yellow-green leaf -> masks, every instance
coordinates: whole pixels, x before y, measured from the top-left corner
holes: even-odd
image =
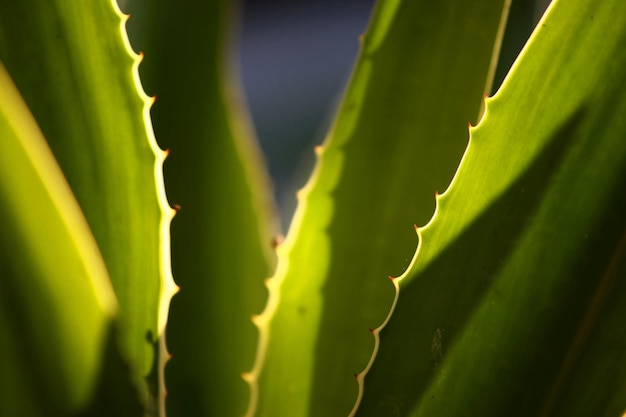
[[[366,370],[377,339],[369,330],[378,327],[386,317],[396,291],[387,276],[400,274],[415,250],[416,242],[413,224],[425,222],[433,213],[435,191],[447,187],[467,142],[467,123],[478,117],[483,95],[490,81],[492,54],[497,48],[505,1],[454,2],[386,1],[377,3],[370,25],[362,39],[362,48],[350,83],[326,143],[318,149],[318,164],[311,180],[299,195],[300,203],[286,241],[279,249],[278,271],[270,281],[271,297],[265,313],[256,321],[266,338],[260,346],[258,364],[253,373],[259,386],[258,416],[346,416],[351,412],[361,392],[363,376],[353,376]]]
[[[0,139],[2,146],[0,159],[0,303],[0,416],[50,416],[75,412],[87,404],[98,380],[104,344],[117,304],[104,263],[85,219],[73,195],[36,123],[5,70],[0,63]]]
[[[103,257],[119,302],[120,344],[124,357],[130,362],[135,379],[140,382],[147,407],[158,395],[158,364],[164,360],[164,344],[159,347],[173,285],[169,272],[169,220],[172,214],[164,198],[161,167],[164,155],[156,145],[147,116],[150,101],[141,90],[136,73],[139,57],[131,51],[125,38],[124,19],[113,0],[81,2],[30,0],[18,2],[0,2],[0,57],[46,138],[89,224]]]
[[[381,331],[381,350],[367,379],[362,415],[437,416],[479,415],[484,416],[619,416],[626,410],[624,351],[625,336],[618,323],[624,323],[626,207],[626,86],[626,4],[618,0],[601,2],[583,0],[553,2],[499,91],[487,101],[485,118],[471,132],[471,142],[451,186],[439,199],[436,216],[419,234],[423,238],[414,264],[401,279],[398,303],[388,326]]]

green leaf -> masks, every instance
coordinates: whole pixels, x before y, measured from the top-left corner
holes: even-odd
[[[73,412],[85,406],[95,388],[101,366],[101,356],[110,321],[118,308],[104,263],[79,207],[36,123],[4,68],[0,63],[0,135],[3,147],[0,157],[0,217],[2,221],[0,236],[0,363],[0,416],[51,416]]]
[[[161,166],[164,155],[156,145],[149,126],[144,120],[150,101],[138,86],[136,68],[139,58],[128,48],[123,29],[123,18],[113,0],[82,2],[32,0],[20,2],[0,2],[0,56],[46,138],[86,217],[104,259],[120,305],[121,341],[122,351],[133,367],[133,374],[137,380],[145,379],[163,357],[157,343],[165,324],[169,296],[173,291],[173,283],[169,275],[169,222],[172,210],[166,205],[161,178]],[[143,396],[150,390],[153,397],[157,396],[156,368]]]
[[[231,28],[234,16],[231,1],[188,0],[174,3],[170,1],[131,2],[129,28],[133,45],[145,52],[145,60],[139,68],[147,90],[158,97],[152,110],[155,132],[161,145],[172,152],[164,168],[169,200],[182,207],[172,225],[172,268],[181,292],[173,299],[167,329],[168,341],[173,357],[167,368],[167,408],[169,416],[241,416],[245,411],[250,399],[250,389],[241,374],[252,368],[259,334],[250,319],[262,309],[268,295],[263,283],[273,270],[274,256],[270,243],[277,227],[273,224],[271,198],[266,173],[251,134],[234,84],[236,71],[231,63]]]
[[[256,320],[263,334],[257,365],[251,374],[259,387],[258,416],[344,416],[350,413],[360,393],[362,376],[353,377],[368,365],[376,339],[367,329],[380,325],[387,315],[396,291],[387,278],[391,274],[399,274],[413,254],[416,240],[412,224],[425,222],[433,213],[435,190],[445,188],[451,179],[467,141],[467,123],[476,118],[492,72],[492,53],[497,48],[504,5],[504,1],[448,2],[385,1],[377,4],[369,27],[362,40],[362,49],[350,84],[326,144],[318,149],[318,165],[309,184],[299,193],[300,204],[286,241],[279,249],[279,268],[270,282],[271,294],[265,313]]]
[[[471,132],[471,142],[450,189],[440,197],[436,216],[419,232],[423,239],[414,264],[399,281],[400,293],[394,314],[381,335],[381,348],[367,381],[362,415],[436,416],[481,415],[532,416],[621,415],[626,408],[623,330],[626,241],[626,196],[623,189],[626,182],[626,91],[623,81],[626,76],[626,3],[619,1],[597,2],[584,0],[555,2],[544,17],[498,93],[488,101],[485,117]]]

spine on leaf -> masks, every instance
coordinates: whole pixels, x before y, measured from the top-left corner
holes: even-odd
[[[165,416],[165,405],[166,387],[164,375],[164,369],[167,362],[170,358],[166,343],[165,331],[171,299],[179,289],[173,279],[171,267],[170,224],[177,211],[169,205],[165,191],[163,172],[163,164],[169,153],[169,150],[162,150],[159,146],[154,135],[150,114],[150,110],[156,99],[147,95],[142,86],[139,74],[139,66],[143,58],[143,53],[135,53],[130,44],[126,28],[126,24],[130,16],[121,11],[116,0],[111,0],[112,5],[120,20],[120,30],[126,51],[133,61],[132,74],[136,90],[143,103],[143,118],[146,135],[155,158],[154,165],[155,192],[157,193],[161,216],[159,227],[160,283],[160,296],[158,312],[158,353],[158,360],[154,362],[158,364],[158,408],[160,416]]]

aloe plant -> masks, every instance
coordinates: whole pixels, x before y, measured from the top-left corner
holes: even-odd
[[[626,5],[620,0],[555,0],[544,15],[497,92],[488,98],[509,7],[505,0],[465,2],[381,1],[374,8],[351,78],[325,142],[316,149],[317,164],[307,185],[298,193],[299,204],[284,242],[279,242],[268,177],[248,123],[232,60],[233,6],[228,1],[129,2],[130,21],[113,1],[34,1],[0,2],[0,208],[3,220],[0,236],[0,415],[321,416],[595,415],[620,416],[626,411],[624,351],[626,220]]]

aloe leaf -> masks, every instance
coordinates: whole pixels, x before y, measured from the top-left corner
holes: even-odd
[[[168,231],[171,210],[166,204],[161,179],[161,165],[164,155],[157,147],[145,118],[150,101],[143,93],[137,80],[136,67],[140,58],[129,49],[123,26],[124,18],[117,9],[116,3],[110,0],[79,2],[34,1],[0,2],[0,56],[48,142],[84,213],[102,254],[119,302],[122,352],[132,365],[134,377],[139,380],[158,373],[151,370],[163,357],[157,342],[163,332],[169,296],[173,291],[173,282],[169,276]],[[146,402],[149,389],[152,397],[158,396],[156,378],[149,378],[148,387],[143,389]]]
[[[363,378],[359,374],[368,364],[377,338],[369,331],[385,320],[396,291],[387,276],[402,272],[414,252],[416,240],[412,224],[427,221],[435,207],[434,190],[445,188],[451,179],[467,141],[466,123],[476,119],[492,72],[492,53],[499,43],[501,22],[505,5],[504,1],[446,2],[385,1],[377,4],[369,27],[362,39],[362,48],[349,86],[328,139],[318,150],[319,161],[311,180],[299,194],[300,203],[286,241],[278,250],[279,262],[276,274],[269,282],[271,294],[266,311],[256,321],[263,333],[257,365],[250,374],[259,389],[257,416],[345,416],[351,412],[359,395]]]
[[[101,366],[101,359],[110,322],[117,309],[117,304],[104,263],[86,221],[36,123],[4,68],[0,63],[0,136],[3,148],[0,154],[0,217],[2,221],[0,236],[0,363],[0,416],[50,416],[74,412],[85,406],[95,388]]]
[[[415,262],[399,281],[399,299],[388,326],[382,330],[381,348],[367,381],[361,415],[437,416],[478,415],[490,416],[621,415],[626,408],[623,330],[626,234],[624,185],[626,181],[626,91],[623,81],[626,76],[626,5],[620,1],[597,2],[584,0],[555,2],[540,23],[498,93],[487,101],[487,112],[477,127],[471,129],[471,141],[451,187],[439,198],[436,216],[419,232],[422,239]]]
[[[267,175],[247,123],[243,106],[237,93],[231,34],[235,13],[231,1],[196,1],[129,2],[131,40],[134,46],[144,51],[145,59],[139,69],[147,91],[158,96],[151,114],[159,144],[171,151],[165,167],[165,177],[170,201],[182,207],[172,226],[172,267],[181,291],[172,301],[167,333],[173,358],[167,367],[167,408],[169,416],[241,416],[248,406],[250,390],[241,373],[252,368],[259,333],[250,319],[262,309],[268,295],[263,282],[273,271],[274,256],[270,241],[276,232]]]

